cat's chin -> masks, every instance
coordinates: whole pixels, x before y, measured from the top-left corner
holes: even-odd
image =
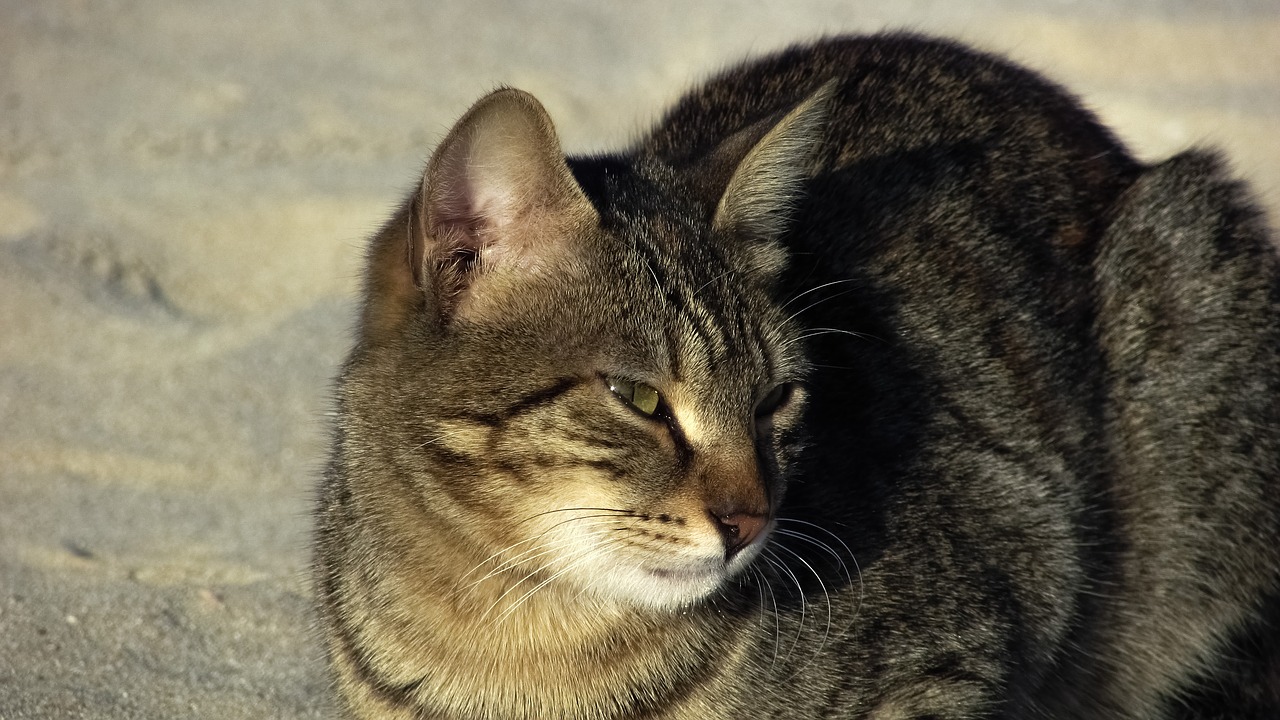
[[[698,603],[717,590],[730,575],[727,566],[718,559],[697,562],[665,565],[645,564],[613,568],[596,578],[592,584],[597,593],[617,602],[658,610],[683,608]]]
[[[613,601],[655,610],[678,610],[701,602],[721,588],[734,576],[747,567],[759,550],[748,549],[727,563],[720,557],[667,563],[645,562],[634,564],[619,564],[603,570],[594,577],[591,584],[595,592]]]

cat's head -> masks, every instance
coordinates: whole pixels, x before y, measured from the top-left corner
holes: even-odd
[[[549,117],[535,98],[517,90],[500,90],[480,100],[455,126],[432,157],[417,195],[373,247],[361,341],[347,374],[355,411],[383,446],[409,497],[445,526],[421,530],[467,537],[490,558],[474,569],[474,577],[507,578],[514,601],[543,582],[631,604],[668,608],[700,601],[750,566],[767,542],[798,445],[806,368],[796,328],[772,294],[786,256],[777,238],[810,162],[826,103],[826,88],[781,118],[764,120],[730,138],[691,168],[676,169],[642,158],[567,164]]]

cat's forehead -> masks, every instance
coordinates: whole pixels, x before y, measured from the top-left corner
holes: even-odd
[[[603,305],[627,309],[627,318],[619,318],[618,330],[643,343],[650,368],[680,385],[686,398],[716,394],[744,396],[788,369],[788,347],[783,341],[785,323],[767,288],[743,274],[730,239],[712,229],[714,204],[699,195],[695,183],[683,182],[680,175],[665,167],[648,165],[635,166],[617,159],[580,160],[573,170],[599,212],[601,233],[598,258],[605,275],[613,278],[606,291],[613,297]]]
[[[715,198],[707,196],[703,187],[684,172],[658,162],[625,156],[604,156],[587,158],[568,158],[566,162],[584,194],[596,210],[604,227],[618,230],[637,229],[645,226],[661,232],[653,237],[658,240],[677,240],[679,236],[665,235],[660,231],[680,229],[685,232],[709,225]]]
[[[637,327],[624,330],[643,338],[652,368],[685,388],[685,395],[748,394],[786,368],[788,345],[782,341],[785,323],[769,292],[740,275],[717,248],[711,235],[667,218],[652,217],[629,228],[627,233],[616,238],[618,264],[612,270],[622,276],[612,288],[621,305],[632,307]]]

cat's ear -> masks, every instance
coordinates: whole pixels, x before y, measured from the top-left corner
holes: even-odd
[[[784,230],[811,169],[815,151],[821,142],[832,97],[839,81],[831,80],[821,86],[780,119],[770,125],[749,128],[728,140],[714,152],[710,162],[723,165],[735,162],[714,212],[713,227],[716,231],[732,233],[744,239],[761,269],[776,272],[785,261],[785,252],[777,242]]]
[[[530,94],[515,89],[501,89],[479,100],[452,128],[429,162],[416,203],[409,255],[416,286],[434,296],[438,310],[446,321],[459,313],[480,312],[487,296],[498,295],[562,260],[574,233],[597,220],[596,213],[567,166],[554,126],[544,107]]]

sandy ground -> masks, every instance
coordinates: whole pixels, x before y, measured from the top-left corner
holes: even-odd
[[[965,3],[836,1],[636,3],[559,0],[522,4],[492,0],[419,2],[86,0],[0,0],[0,718],[236,718],[324,716],[326,681],[311,637],[306,569],[310,495],[324,452],[327,385],[348,341],[362,241],[413,182],[433,144],[475,97],[502,83],[533,90],[548,106],[570,151],[601,150],[627,141],[693,80],[744,55],[824,33],[904,28],[947,34],[1013,55],[1072,87],[1145,158],[1153,159],[1198,142],[1222,146],[1274,214],[1280,207],[1280,5],[1272,0],[1209,3],[1099,0]]]

